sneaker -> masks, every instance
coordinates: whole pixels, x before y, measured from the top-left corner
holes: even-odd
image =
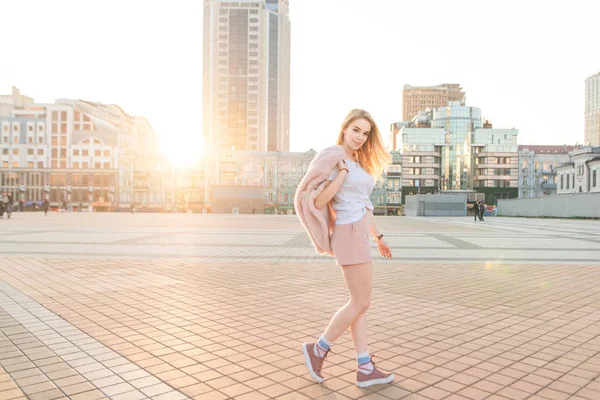
[[[328,350],[322,358],[315,355],[315,346],[317,346],[317,343],[305,343],[302,345],[302,349],[306,365],[309,373],[314,380],[318,383],[322,383],[324,379],[321,372],[325,359],[330,350]]]
[[[377,369],[373,361],[373,357],[371,355],[371,363],[373,364],[374,368],[371,374],[365,374],[361,371],[357,371],[357,376],[356,380],[357,386],[361,388],[365,388],[369,387],[373,385],[382,384],[386,384],[391,383],[394,379],[394,373],[385,373]]]

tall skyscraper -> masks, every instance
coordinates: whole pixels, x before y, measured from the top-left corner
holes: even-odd
[[[585,144],[593,146],[600,146],[600,72],[586,79],[585,84]]]
[[[234,1],[204,0],[203,95],[203,129],[204,149],[211,153],[234,150],[289,151],[290,141],[289,133],[290,79],[290,39],[289,0],[240,0]]]
[[[413,86],[406,84],[403,89],[403,121],[411,121],[420,111],[424,111],[428,108],[434,109],[440,107],[448,106],[448,102],[460,102],[464,105],[464,100],[465,94],[459,84],[443,84],[435,86]]]

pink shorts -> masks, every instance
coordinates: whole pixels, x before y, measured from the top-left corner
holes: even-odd
[[[331,245],[337,264],[343,266],[370,262],[374,259],[371,254],[370,238],[370,230],[372,214],[368,209],[364,216],[359,221],[349,224],[334,225],[333,232],[331,238]]]

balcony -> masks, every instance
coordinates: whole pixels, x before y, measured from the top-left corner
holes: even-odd
[[[541,183],[542,190],[543,189],[547,189],[556,190],[557,188],[557,184],[555,183]]]

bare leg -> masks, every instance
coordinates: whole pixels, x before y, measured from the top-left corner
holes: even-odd
[[[366,313],[363,313],[350,327],[351,333],[353,340],[356,354],[368,352],[367,324]]]
[[[372,281],[372,262],[368,263],[342,266],[343,275],[350,293],[350,300],[341,308],[336,313],[333,317],[324,333],[325,338],[332,343],[341,336],[345,330],[352,326],[360,317],[364,315],[370,305]],[[356,331],[360,343],[366,343],[366,317],[352,331]]]

